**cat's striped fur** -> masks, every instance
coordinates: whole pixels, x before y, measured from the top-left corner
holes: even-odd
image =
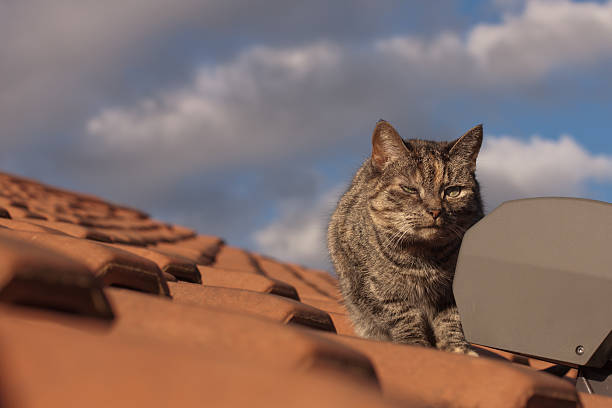
[[[483,216],[483,207],[475,174],[476,158],[482,142],[482,126],[475,127],[454,142],[438,142],[418,140],[403,141],[391,124],[380,120],[374,131],[372,156],[366,160],[356,174],[348,190],[342,197],[331,219],[328,231],[328,243],[330,254],[338,276],[346,305],[357,333],[367,338],[422,345],[456,352],[471,353],[464,338],[452,291],[452,282],[459,248],[464,232]]]

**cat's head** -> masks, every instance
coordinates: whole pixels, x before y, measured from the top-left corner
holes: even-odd
[[[432,245],[441,245],[453,239],[460,239],[465,231],[483,216],[483,211],[478,182],[475,177],[476,161],[482,142],[483,133],[481,125],[476,126],[456,140],[449,142],[439,142],[420,140],[403,140],[395,129],[387,122],[382,120],[377,123],[372,139],[371,174],[368,210],[375,225],[390,239],[397,243],[420,242]]]

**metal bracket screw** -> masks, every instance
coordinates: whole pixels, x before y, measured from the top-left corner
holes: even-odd
[[[582,345],[578,345],[575,350],[576,354],[581,355],[583,355],[585,350],[583,346]]]

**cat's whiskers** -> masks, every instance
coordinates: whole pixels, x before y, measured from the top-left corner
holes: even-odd
[[[401,243],[404,238],[410,231],[407,229],[406,229],[403,234],[402,234],[398,240],[398,241],[396,245],[396,246],[400,244],[398,243]]]
[[[395,233],[392,237],[387,239],[385,243],[382,247],[381,250],[383,253],[393,248],[394,246],[393,242],[394,242],[395,237],[399,235],[399,233]]]
[[[384,242],[381,249],[383,252],[387,250],[391,245],[392,241],[394,240],[397,235],[399,235],[400,231],[396,229],[396,230],[390,237],[386,235],[385,234],[384,241]]]
[[[396,224],[397,231],[387,240],[387,242],[383,248],[383,252],[388,250],[395,249],[401,240],[402,236],[405,234],[406,230],[401,228],[397,228],[398,225]]]
[[[410,222],[413,219],[408,219],[404,221],[398,221],[394,222],[393,226],[395,227],[396,232],[391,235],[391,237],[386,238],[386,241],[382,248],[383,252],[396,249],[399,244],[401,243],[405,236],[409,234],[412,230],[414,228],[414,224]]]
[[[459,239],[462,239],[465,232],[463,229],[455,225],[447,225],[446,229]]]

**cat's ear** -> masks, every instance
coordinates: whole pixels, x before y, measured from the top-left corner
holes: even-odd
[[[408,152],[407,148],[398,132],[387,122],[383,120],[379,120],[377,123],[372,136],[372,163],[375,168],[382,171],[389,163],[402,157]]]
[[[468,131],[461,137],[455,141],[450,143],[449,155],[451,159],[455,159],[463,161],[469,166],[471,171],[474,171],[476,167],[476,160],[482,143],[483,135],[483,128],[481,123]]]

